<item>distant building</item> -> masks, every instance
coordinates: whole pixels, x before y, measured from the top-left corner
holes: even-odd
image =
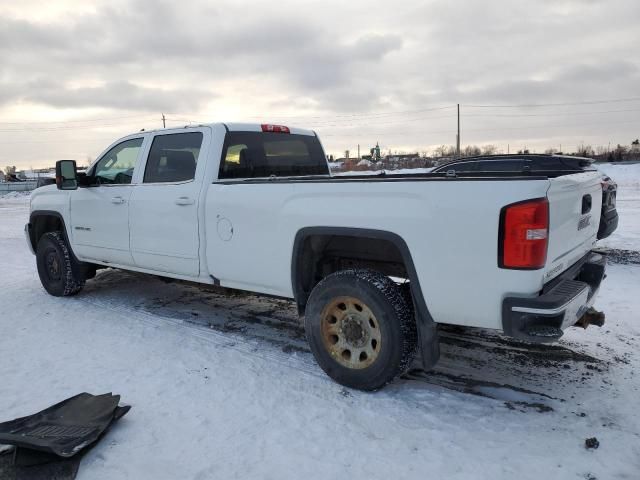
[[[409,161],[413,160],[420,159],[420,155],[417,153],[411,153],[407,154],[390,154],[385,156],[385,160],[388,161],[394,162],[403,161]]]
[[[55,168],[43,168],[45,169],[22,170],[17,172],[16,175],[19,179],[26,180],[37,180],[40,178],[55,178]]]
[[[370,156],[372,160],[378,162],[381,158],[381,156],[379,142],[376,142],[376,146],[370,149]]]

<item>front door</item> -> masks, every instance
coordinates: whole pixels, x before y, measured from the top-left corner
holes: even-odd
[[[142,180],[134,186],[130,202],[130,242],[133,259],[136,266],[152,270],[194,277],[199,275],[199,222],[198,215],[199,199],[206,162],[198,160],[206,158],[206,152],[202,145],[207,145],[210,134],[208,128],[201,131],[192,131],[180,133],[158,134],[153,138],[147,159]]]
[[[81,188],[71,192],[70,209],[72,243],[75,254],[81,258],[123,265],[133,265],[129,242],[129,203],[132,192],[131,182],[134,169],[141,151],[143,137],[125,140],[112,148],[95,164],[90,173],[95,179],[95,185]]]

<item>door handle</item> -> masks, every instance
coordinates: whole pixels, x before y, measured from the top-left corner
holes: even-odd
[[[196,202],[192,199],[191,199],[188,197],[182,196],[184,197],[180,197],[175,200],[175,204],[183,206],[190,205],[194,204]]]
[[[111,203],[116,204],[123,204],[127,201],[125,199],[120,196],[116,196],[111,198]]]

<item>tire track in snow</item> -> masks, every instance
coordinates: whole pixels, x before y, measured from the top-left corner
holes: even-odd
[[[236,351],[246,356],[255,357],[303,372],[304,374],[320,378],[325,378],[324,374],[315,363],[310,355],[306,358],[296,352],[293,354],[281,352],[274,348],[268,348],[257,339],[250,339],[236,333],[219,331],[211,326],[206,326],[181,319],[172,318],[155,313],[151,313],[141,310],[120,306],[93,298],[84,297],[77,300],[95,307],[108,310],[128,320],[132,319],[156,328],[162,324],[171,326],[183,331],[194,337],[219,347]],[[297,362],[292,362],[292,356]]]
[[[301,371],[319,378],[326,378],[310,354],[295,308],[291,302],[245,294],[226,294],[213,290],[179,282],[168,284],[163,281],[126,272],[109,270],[100,274],[78,299],[128,318],[134,317],[149,325],[170,324],[218,346],[234,349],[244,354]],[[481,369],[482,378],[478,378],[478,369],[469,365],[480,363],[485,367],[494,357],[493,349],[503,352],[517,351],[521,344],[496,346],[496,336],[481,333],[468,336],[460,333],[442,331],[443,352],[442,361],[434,371],[426,372],[414,369],[402,379],[426,387],[438,387],[457,392],[478,395],[502,401],[515,399],[524,403],[538,404],[552,397],[517,385],[511,385],[504,381],[499,368]],[[465,339],[463,345],[452,337]]]

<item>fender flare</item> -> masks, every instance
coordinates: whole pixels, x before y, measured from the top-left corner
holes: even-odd
[[[35,210],[30,213],[28,228],[29,234],[29,238],[33,247],[33,250],[36,251],[37,245],[34,238],[33,224],[36,217],[47,216],[51,217],[55,217],[61,222],[63,234],[66,242],[70,246],[70,241],[68,233],[66,224],[63,216],[60,212],[52,210]]]
[[[421,289],[416,269],[409,249],[403,238],[399,235],[389,231],[365,228],[346,227],[316,226],[314,227],[304,227],[297,232],[294,240],[291,267],[292,288],[295,300],[300,311],[303,311],[307,298],[302,298],[303,292],[301,277],[301,272],[304,241],[309,237],[320,235],[337,235],[376,239],[388,241],[396,247],[401,255],[407,271],[412,288],[411,289],[416,311],[416,322],[424,367],[428,369],[433,368],[439,357],[439,341],[437,331],[437,326],[429,311]]]
[[[30,214],[28,226],[27,224],[29,238],[34,252],[37,252],[37,244],[34,238],[35,233],[33,227],[33,223],[36,218],[44,216],[54,217],[61,221],[63,238],[66,242],[72,258],[72,268],[76,274],[81,275],[85,274],[83,267],[86,264],[78,259],[73,250],[70,240],[66,224],[63,216],[60,212],[51,210],[35,210]]]

